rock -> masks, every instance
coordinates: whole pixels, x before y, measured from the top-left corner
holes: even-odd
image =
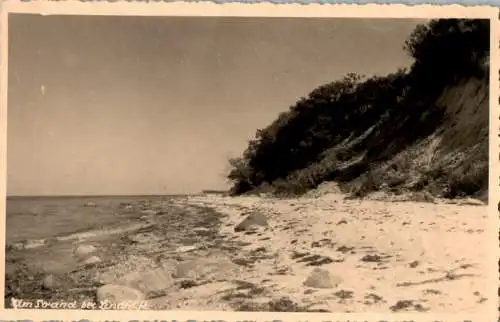
[[[97,301],[100,302],[108,301],[117,304],[132,301],[137,301],[137,302],[145,300],[145,295],[140,291],[133,288],[121,285],[110,284],[99,287],[96,292]]]
[[[413,193],[413,199],[418,202],[424,202],[435,203],[436,201],[435,199],[429,192],[425,191],[419,191],[421,192],[417,192]]]
[[[181,253],[185,252],[189,252],[197,249],[198,247],[191,245],[187,245],[189,246],[181,246],[176,249],[176,252],[180,252]]]
[[[17,251],[25,249],[25,243],[21,242],[16,242],[18,243],[9,244],[6,249],[9,250],[9,249],[14,250],[19,250]]]
[[[101,262],[101,259],[97,256],[92,256],[82,261],[82,264],[86,266],[89,265],[93,265]]]
[[[199,234],[205,234],[211,231],[210,230],[210,229],[203,227],[196,227],[192,229],[193,232]]]
[[[243,221],[234,228],[234,231],[237,232],[247,231],[257,226],[264,227],[268,227],[268,221],[266,216],[260,213],[256,212],[249,214]]]
[[[409,267],[411,268],[415,268],[421,263],[417,260],[414,261],[410,263],[409,262]]]
[[[88,202],[84,204],[84,207],[96,207],[97,205],[93,202]]]
[[[148,269],[144,271],[138,272],[132,272],[124,276],[117,281],[116,284],[119,284],[139,290],[145,294],[156,293],[160,293],[171,288],[175,283],[175,281],[172,276],[172,270],[169,268],[165,268],[162,267],[154,269]]]
[[[228,258],[220,257],[222,258],[202,258],[185,261],[177,264],[174,272],[173,273],[173,277],[179,279],[191,279],[196,280],[200,279],[211,280],[226,280],[231,278],[231,276],[235,277],[239,275],[240,266],[234,263]]]
[[[307,279],[304,281],[303,285],[314,288],[333,288],[337,286],[343,281],[340,277],[333,275],[328,271],[324,269],[319,268],[315,268],[309,275]]]
[[[24,249],[33,249],[45,246],[46,244],[46,240],[42,239],[38,240],[27,240],[24,245]]]
[[[141,214],[146,215],[156,215],[157,213],[157,212],[153,210],[148,209],[146,210],[141,211]]]
[[[484,206],[485,204],[485,203],[477,199],[471,198],[466,198],[464,199],[459,201],[458,204],[461,205],[467,205],[480,206]]]
[[[158,243],[161,239],[154,234],[152,233],[138,233],[138,234],[127,237],[132,241],[139,244],[153,244]]]
[[[53,290],[57,288],[57,283],[56,278],[52,275],[46,275],[42,281],[42,287],[47,290]]]
[[[91,245],[80,245],[78,246],[77,246],[74,252],[74,255],[78,262],[79,261],[84,261],[95,254],[97,252],[97,248]]]

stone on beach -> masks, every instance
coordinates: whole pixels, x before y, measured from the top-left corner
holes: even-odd
[[[342,282],[341,278],[332,274],[328,271],[324,269],[319,268],[315,268],[309,275],[307,279],[302,283],[306,286],[314,288],[333,288],[337,286]]]
[[[46,275],[42,281],[42,287],[47,290],[52,290],[56,288],[57,286],[57,282],[54,276],[52,275]]]
[[[128,237],[132,242],[140,244],[155,244],[160,242],[161,238],[150,232],[145,232],[147,233],[140,233]]]
[[[210,229],[203,227],[196,227],[191,230],[198,235],[205,235],[210,233],[211,232]]]
[[[18,250],[33,249],[45,246],[47,245],[47,241],[43,239],[38,239],[40,240],[27,240],[7,245],[7,247],[16,250]]]
[[[101,259],[97,256],[92,256],[82,261],[82,264],[86,266],[87,265],[91,265],[96,264],[101,262]]]
[[[176,270],[173,275],[174,278],[178,278],[197,279],[201,278],[206,279],[221,280],[219,279],[225,280],[238,273],[239,267],[228,259],[222,257],[215,259],[201,258],[182,262],[177,265]]]
[[[268,227],[268,221],[266,216],[261,213],[257,212],[252,212],[254,213],[249,214],[244,220],[237,225],[234,229],[235,232],[239,232],[248,230],[257,226],[266,227]]]
[[[141,301],[145,300],[145,295],[140,291],[136,289],[122,285],[109,284],[101,287],[96,290],[96,295],[98,302],[102,302],[107,301],[114,303],[121,303],[131,301]]]
[[[77,246],[74,252],[74,255],[77,260],[81,262],[86,260],[91,257],[97,252],[97,248],[95,246],[91,245],[81,245]]]
[[[32,249],[41,247],[46,245],[46,243],[47,243],[45,239],[41,239],[37,240],[27,240],[24,246],[24,249]]]
[[[172,270],[168,268],[164,267],[153,269],[148,269],[144,271],[140,272],[132,272],[122,277],[117,283],[123,285],[137,289],[146,294],[153,292],[160,292],[170,288],[175,284],[175,282],[172,276]]]
[[[461,205],[466,205],[481,206],[485,206],[485,203],[480,200],[474,198],[470,198],[470,197],[459,201],[458,204]]]
[[[97,205],[95,203],[91,202],[88,202],[84,204],[84,207],[96,207]]]
[[[189,252],[197,249],[198,248],[197,246],[189,245],[187,246],[179,246],[176,250],[176,252],[184,253],[185,252]]]
[[[7,245],[7,249],[18,250],[18,251],[21,250],[25,249],[25,244],[22,242],[19,242],[15,243]]]

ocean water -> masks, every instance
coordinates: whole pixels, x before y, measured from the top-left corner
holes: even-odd
[[[38,239],[45,239],[58,236],[62,236],[93,229],[116,226],[135,220],[141,215],[141,210],[137,205],[143,205],[146,209],[148,204],[157,201],[166,201],[186,196],[114,196],[96,197],[8,197],[6,207],[6,242],[11,243],[25,240]],[[91,207],[85,206],[90,203],[96,204]],[[135,206],[127,208],[129,204]]]
[[[6,302],[11,297],[27,299],[64,299],[71,296],[67,290],[80,289],[74,296],[89,297],[88,290],[95,281],[95,277],[104,272],[133,273],[139,267],[161,267],[161,263],[172,260],[179,253],[178,249],[183,246],[202,245],[201,250],[218,249],[221,244],[221,237],[218,233],[221,215],[208,208],[186,204],[186,196],[123,196],[118,197],[51,197],[11,198],[7,199],[6,234],[7,245],[5,267]],[[74,249],[79,244],[90,244],[96,247],[101,264],[91,267],[84,266],[74,257]],[[45,292],[40,286],[40,279],[47,274],[55,275],[66,284],[56,292]],[[193,229],[202,227],[204,231],[200,232]],[[123,267],[118,265],[121,263],[128,263]]]

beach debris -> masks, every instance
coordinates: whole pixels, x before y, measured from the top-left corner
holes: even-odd
[[[84,207],[96,207],[97,205],[93,202],[88,202],[84,204]]]
[[[191,280],[187,279],[185,280],[181,280],[179,283],[179,287],[182,289],[186,289],[198,286],[199,284],[198,282]]]
[[[393,257],[389,255],[388,255],[368,254],[364,256],[360,259],[360,260],[364,262],[368,262],[377,263],[387,262],[387,259]]]
[[[252,212],[251,214],[247,215],[245,219],[237,225],[234,229],[235,232],[238,232],[247,231],[258,226],[263,227],[268,227],[268,221],[266,216],[259,212]]]
[[[339,290],[332,295],[334,295],[340,299],[343,300],[353,298],[354,291],[344,290]]]
[[[411,300],[399,300],[396,304],[389,307],[390,310],[394,312],[403,311],[416,311],[423,312],[428,311],[428,309],[423,307],[421,304],[415,303],[415,301]]]
[[[341,220],[338,222],[337,221],[337,225],[346,224],[348,223],[347,220],[343,219]]]
[[[334,288],[338,286],[343,280],[338,276],[331,274],[328,270],[320,268],[316,268],[311,271],[308,277],[303,283],[304,286],[315,288]]]
[[[145,295],[140,291],[136,289],[127,286],[114,284],[110,284],[99,287],[96,292],[97,302],[103,302],[105,301],[113,303],[122,303],[126,302],[135,301],[139,302],[145,300]]]
[[[306,263],[307,266],[319,266],[336,262],[343,262],[345,259],[341,256],[337,257],[335,260],[330,257],[316,254],[312,254],[301,258],[296,261],[299,263]]]
[[[417,260],[414,261],[410,263],[409,262],[409,267],[411,268],[415,268],[420,265],[420,262]]]
[[[315,241],[312,242],[311,245],[312,248],[323,247],[331,247],[335,245],[335,243],[329,238],[323,238],[323,239]]]
[[[74,251],[74,255],[77,260],[81,262],[86,260],[91,257],[97,252],[97,248],[95,246],[91,245],[78,245]]]

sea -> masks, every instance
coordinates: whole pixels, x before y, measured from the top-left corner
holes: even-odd
[[[33,239],[43,239],[111,226],[136,217],[140,215],[141,209],[136,205],[143,205],[143,209],[149,204],[165,201],[186,198],[187,195],[152,195],[143,196],[51,196],[7,197],[6,210],[6,244]]]

